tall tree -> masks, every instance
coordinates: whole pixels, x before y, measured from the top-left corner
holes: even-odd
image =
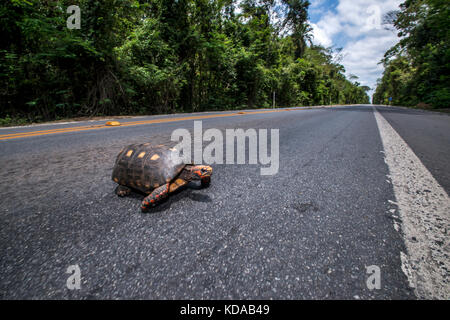
[[[393,97],[395,103],[413,106],[419,103],[425,103],[437,108],[450,107],[450,49],[447,45],[450,41],[450,6],[447,0],[407,0],[401,6],[401,10],[397,13],[393,23],[398,30],[400,39],[399,43],[386,52],[383,62],[385,66],[385,71],[374,96],[374,101],[378,103],[384,103],[387,96]]]
[[[81,30],[71,30],[66,27],[67,7],[73,3],[68,0],[39,1],[35,0],[6,0],[0,3],[0,26],[3,36],[0,40],[0,124],[24,121],[39,121],[66,117],[117,114],[147,114],[261,107],[271,107],[275,91],[277,105],[300,105],[365,102],[367,96],[361,86],[346,79],[343,67],[332,59],[333,54],[329,49],[308,45],[309,29],[307,22],[308,1],[298,0],[281,1],[267,0],[79,0],[78,4],[81,10]],[[280,34],[280,27],[288,32]]]
[[[308,13],[307,11],[310,4],[308,0],[281,0],[284,5],[284,15],[285,17],[282,23],[282,27],[283,29],[287,28],[292,34],[292,38],[295,44],[295,57],[298,58],[302,57],[305,51],[307,45],[307,41],[311,39],[310,33],[312,30],[307,21],[308,17]]]

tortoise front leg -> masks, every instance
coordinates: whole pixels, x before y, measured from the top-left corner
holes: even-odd
[[[211,177],[209,176],[207,177],[205,177],[201,179],[201,185],[204,189],[205,188],[209,187],[211,181]]]
[[[141,207],[142,212],[146,212],[149,208],[154,207],[167,197],[169,193],[169,184],[165,184],[155,189],[151,194],[144,198],[142,202]]]

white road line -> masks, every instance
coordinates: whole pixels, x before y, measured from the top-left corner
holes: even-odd
[[[446,192],[439,184],[407,144],[378,111],[374,108],[374,113],[379,130],[384,149],[385,161],[388,166],[399,211],[402,222],[401,226],[407,250],[407,253],[401,253],[402,269],[406,275],[417,296],[422,299],[450,299],[450,234],[450,199]]]

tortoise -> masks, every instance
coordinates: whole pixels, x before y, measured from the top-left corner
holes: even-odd
[[[179,155],[177,150],[167,145],[153,145],[150,143],[134,144],[125,147],[118,155],[116,159],[112,175],[112,180],[119,184],[114,192],[121,197],[128,195],[133,190],[137,190],[147,195],[142,202],[141,207],[142,212],[144,212],[160,203],[172,193],[194,180],[200,180],[202,187],[209,187],[212,171],[212,167],[204,165],[185,164]]]

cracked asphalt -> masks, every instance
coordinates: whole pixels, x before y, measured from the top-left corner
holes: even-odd
[[[195,182],[146,215],[138,210],[143,196],[137,193],[121,199],[114,194],[116,184],[110,179],[116,155],[127,144],[145,142],[168,142],[174,128],[193,129],[193,120],[46,135],[0,141],[0,299],[417,299],[401,267],[400,252],[406,251],[402,233],[394,229],[395,198],[383,154],[383,147],[371,106],[348,106],[211,118],[202,120],[203,129],[263,128],[280,130],[280,171],[274,176],[260,176],[260,165],[212,165],[214,171],[210,188],[200,189]],[[450,188],[448,161],[450,157],[450,119],[448,115],[387,107],[377,108],[410,146],[448,193]],[[68,266],[78,264],[81,271],[81,290],[67,290]],[[381,289],[368,290],[366,267],[377,265],[381,271]],[[1,129],[0,134],[69,127],[76,124],[59,124],[24,128]]]

